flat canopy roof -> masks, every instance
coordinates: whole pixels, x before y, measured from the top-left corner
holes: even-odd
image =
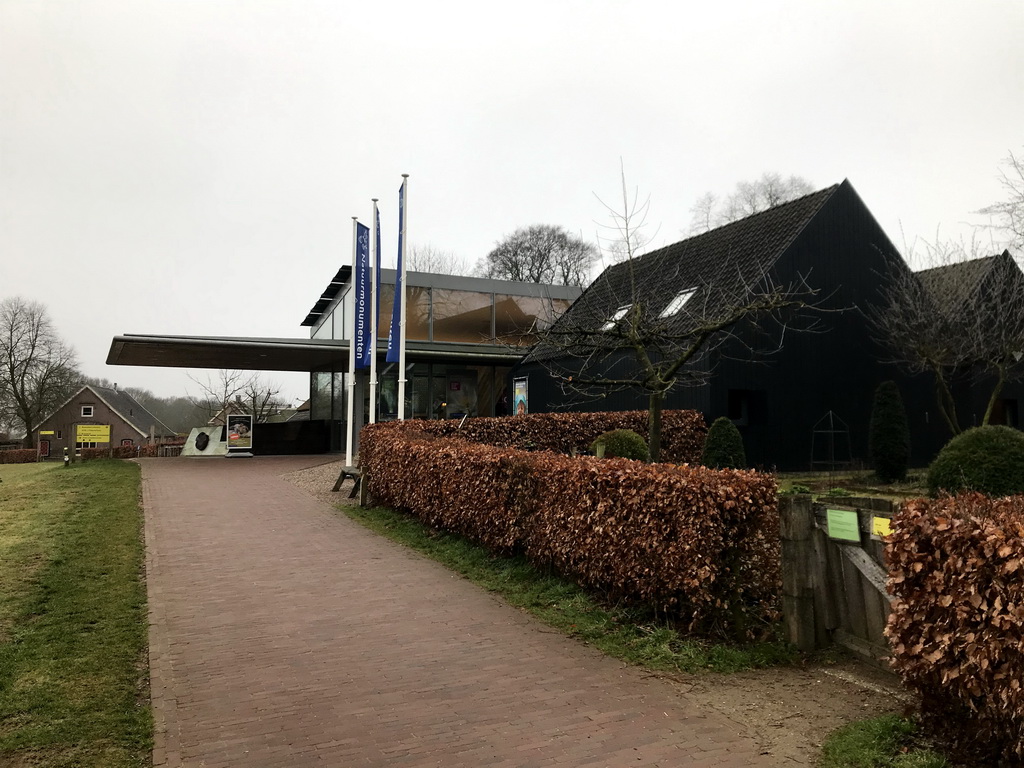
[[[111,365],[309,372],[319,370],[348,370],[349,342],[342,340],[168,336],[126,334],[113,338],[106,362]],[[513,349],[498,345],[411,341],[406,346],[407,362],[448,361],[454,363],[492,365],[510,365],[519,360],[526,351]],[[378,350],[378,358],[383,358],[387,344],[381,343]]]

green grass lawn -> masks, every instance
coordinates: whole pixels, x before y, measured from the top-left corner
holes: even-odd
[[[821,768],[949,768],[950,764],[943,756],[925,746],[918,745],[919,736],[915,725],[897,715],[888,715],[850,724],[835,731],[824,745]]]
[[[828,496],[829,492],[833,491],[854,496],[864,496],[890,499],[896,501],[929,496],[926,482],[927,469],[913,469],[908,472],[905,480],[889,484],[880,482],[871,470],[841,471],[834,473],[779,473],[778,478],[780,492],[787,492],[795,487],[808,490],[817,496]]]
[[[142,573],[143,563],[142,520],[139,495],[140,473],[137,464],[120,461],[94,461],[65,468],[58,464],[0,465],[0,766],[146,766],[150,760],[152,726],[148,690],[146,596]]]

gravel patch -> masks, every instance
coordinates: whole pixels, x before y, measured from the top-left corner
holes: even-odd
[[[337,493],[331,490],[345,464],[343,460],[337,460],[282,475],[284,478],[320,501],[328,505],[357,504],[359,499],[348,499],[352,486],[352,480],[346,480],[341,489]]]

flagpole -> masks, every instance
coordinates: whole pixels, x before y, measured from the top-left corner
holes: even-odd
[[[378,199],[373,197],[373,216],[371,234],[373,246],[371,250],[370,286],[371,298],[371,322],[369,385],[369,423],[375,423],[377,412],[377,363],[378,307],[377,284],[379,264],[379,251],[380,247],[378,225]]]
[[[400,254],[401,265],[402,298],[400,307],[399,342],[398,414],[398,420],[405,420],[406,361],[406,329],[407,297],[408,293],[406,284],[407,270],[407,258],[406,260],[408,217],[408,174],[402,174],[403,182],[403,207],[402,226],[400,234],[402,246]]]
[[[349,337],[350,343],[347,382],[348,393],[346,449],[346,466],[353,466],[354,407],[355,365],[356,358],[355,339],[355,315],[356,293],[355,289],[357,241],[357,217],[352,217],[353,232],[352,237],[352,271],[350,277],[349,303],[351,308],[346,314],[349,321]]]

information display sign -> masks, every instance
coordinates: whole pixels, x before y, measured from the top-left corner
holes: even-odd
[[[76,426],[76,442],[81,443],[91,442],[98,443],[110,443],[110,425],[90,424],[81,424]]]
[[[828,534],[831,539],[860,543],[860,536],[858,515],[856,511],[847,510],[827,509],[827,516]]]

